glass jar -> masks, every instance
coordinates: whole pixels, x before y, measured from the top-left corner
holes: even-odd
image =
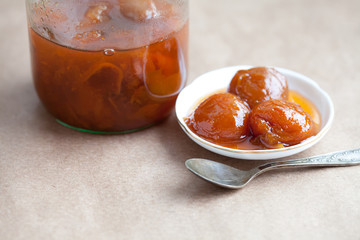
[[[166,118],[172,111],[178,94],[185,84],[187,76],[188,22],[188,0],[35,0],[27,0],[27,10],[33,79],[38,96],[45,107],[61,124],[79,130],[97,133],[122,133],[134,131],[148,127]]]

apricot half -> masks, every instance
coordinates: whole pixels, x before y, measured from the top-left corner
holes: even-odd
[[[286,79],[282,74],[273,68],[261,67],[257,67],[246,70],[240,70],[236,73],[231,82],[227,91],[238,96],[243,100],[249,104],[250,108],[254,107],[258,104],[264,101],[272,99],[277,99],[288,100],[288,87]]]
[[[199,105],[185,121],[192,131],[201,137],[216,143],[239,142],[243,141],[249,134],[249,120],[250,108],[238,97],[229,93],[218,93],[209,97],[199,104]]]
[[[261,103],[252,109],[250,116],[250,127],[253,135],[258,138],[266,147],[273,148],[281,144],[285,146],[295,145],[312,136],[316,135],[318,129],[308,113],[303,110],[298,104],[292,102],[281,100],[270,100]]]

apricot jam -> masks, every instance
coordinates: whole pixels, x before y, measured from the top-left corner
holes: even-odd
[[[224,141],[225,135],[221,138],[216,138],[209,133],[207,136],[203,131],[200,135],[199,132],[199,123],[196,122],[198,118],[194,118],[195,114],[200,114],[199,112],[195,113],[200,106],[199,104],[194,111],[185,120],[185,122],[190,129],[192,131],[201,137],[211,142],[225,147],[242,150],[257,150],[273,148],[280,148],[296,144],[309,137],[316,134],[319,131],[321,122],[320,115],[317,109],[313,103],[307,99],[297,92],[289,89],[289,102],[298,104],[308,115],[312,120],[310,124],[311,126],[308,132],[302,136],[306,135],[302,140],[301,136],[298,141],[291,144],[274,144],[273,146],[262,143],[259,138],[256,138],[252,133],[244,138],[239,138],[233,141]],[[199,110],[204,115],[209,115],[209,112]],[[211,121],[209,117],[208,122],[213,122]],[[245,125],[250,125],[250,121],[249,122]],[[202,102],[204,102],[209,98],[207,98]],[[218,131],[222,130],[218,127]],[[232,133],[232,137],[236,134]],[[201,120],[205,123],[207,121]],[[302,132],[299,130],[300,134]],[[220,93],[216,93],[216,95]],[[227,117],[230,118],[230,116]]]
[[[232,79],[230,84],[228,88],[228,92],[232,93],[238,96],[243,100],[252,108],[256,105],[264,101],[272,99],[288,100],[288,87],[286,79],[283,75],[274,68],[261,67],[257,67],[246,70],[239,70]]]
[[[229,93],[219,93],[211,96],[204,100],[185,122],[192,128],[192,131],[197,133],[198,135],[211,141],[224,143],[233,142],[242,142],[245,138],[249,136],[249,122],[250,108],[238,97]]]
[[[202,138],[219,145],[226,147],[245,150],[266,149],[282,148],[298,144],[307,139],[317,134],[320,129],[320,125],[321,121],[319,112],[313,104],[307,99],[297,92],[288,89],[286,78],[279,72],[272,68],[259,67],[246,70],[239,70],[232,79],[227,89],[226,93],[218,91],[205,98],[185,120],[186,123],[190,130]]]
[[[187,15],[176,6],[176,1],[151,0],[109,0],[99,1],[89,0],[76,2],[66,0],[62,1],[46,1],[42,4],[28,4],[29,28],[33,78],[38,95],[45,108],[58,120],[65,125],[79,130],[102,133],[117,133],[131,131],[147,127],[167,117],[172,111],[178,94],[183,87],[187,77],[187,53],[188,31]]]
[[[317,131],[315,124],[309,114],[298,104],[288,101],[275,99],[271,100],[265,101],[257,105],[253,108],[250,117],[250,126],[253,137],[269,148],[279,148],[280,143],[284,146],[289,146],[297,144],[310,137],[315,135]]]

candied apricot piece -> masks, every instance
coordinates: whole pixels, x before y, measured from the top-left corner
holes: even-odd
[[[99,40],[104,38],[104,34],[103,31],[97,30],[92,30],[87,32],[77,33],[73,39],[75,41],[77,41],[84,44],[98,41]]]
[[[249,134],[248,122],[249,118],[250,110],[246,104],[238,97],[229,93],[219,93],[209,97],[202,102],[186,120],[186,124],[199,136],[214,142],[216,143],[239,142],[243,141]]]
[[[148,20],[157,16],[158,14],[156,6],[153,0],[119,0],[119,2],[120,10],[123,16],[134,21],[141,22]]]
[[[180,91],[185,80],[186,71],[185,68],[185,61],[182,55],[180,48],[176,39],[167,39],[158,46],[148,51],[147,56],[145,70],[145,82],[147,89],[152,96],[158,97],[171,96],[176,94]]]
[[[308,113],[303,110],[298,104],[292,102],[281,100],[268,100],[257,105],[252,111],[250,115],[250,127],[253,135],[257,138],[267,147],[272,148],[276,148],[279,144],[283,144],[285,146],[295,145],[312,136],[316,135],[317,131],[316,126]]]
[[[101,23],[110,20],[109,12],[111,8],[108,3],[102,2],[98,2],[100,3],[96,3],[96,5],[90,6],[86,13],[85,12],[85,17],[93,23]]]
[[[288,100],[288,87],[286,79],[283,75],[273,68],[257,67],[246,70],[240,70],[236,73],[231,82],[227,91],[239,96],[243,100],[247,102],[251,108],[264,101],[272,99],[277,99]]]
[[[88,85],[89,86],[96,92],[103,94],[104,96],[107,94],[112,94],[119,95],[121,91],[122,82],[124,77],[124,75],[121,69],[120,69],[114,65],[109,63],[103,63],[98,65],[97,65],[93,71],[92,70],[91,74],[86,81],[87,81]]]

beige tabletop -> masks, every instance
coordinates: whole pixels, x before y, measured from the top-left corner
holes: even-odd
[[[184,165],[185,160],[192,157],[202,157],[212,159],[238,167],[248,168],[261,162],[229,159],[210,152],[193,143],[182,131],[178,125],[174,114],[164,122],[149,129],[132,134],[107,136],[87,134],[68,129],[56,123],[40,103],[32,84],[24,0],[1,0],[0,6],[0,239],[226,239],[360,239],[360,167],[285,170],[267,173],[256,179],[245,188],[237,191],[222,189],[201,180],[187,170]],[[301,157],[360,147],[360,120],[360,0],[354,0],[241,0],[192,0],[190,4],[190,67],[189,82],[207,71],[225,66],[242,64],[279,66],[299,72],[312,78],[332,97],[335,107],[335,117],[331,130],[317,145],[295,156]]]

